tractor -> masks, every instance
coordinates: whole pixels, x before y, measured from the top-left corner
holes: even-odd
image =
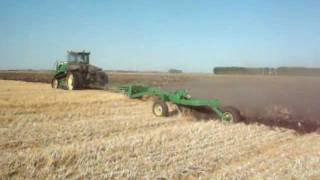
[[[62,89],[73,90],[91,88],[104,88],[108,82],[108,77],[106,73],[102,69],[97,67],[90,64],[89,61],[90,52],[83,51],[79,52],[73,51],[67,51],[67,61],[58,61],[56,64],[56,68],[54,76],[51,83],[52,88],[60,88]]]

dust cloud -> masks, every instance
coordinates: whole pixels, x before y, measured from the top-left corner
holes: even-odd
[[[216,98],[220,100],[222,105],[230,105],[238,108],[241,112],[245,119],[244,120],[245,123],[259,123],[267,125],[271,127],[282,127],[296,130],[297,132],[304,133],[318,131],[320,126],[320,77],[264,76],[213,76],[210,78],[200,79],[191,81],[181,82],[177,84],[171,84],[164,88],[170,90],[183,89],[187,89],[190,95],[195,98]]]

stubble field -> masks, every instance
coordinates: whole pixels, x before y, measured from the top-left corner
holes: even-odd
[[[48,84],[0,80],[0,179],[46,179],[61,179],[65,178],[80,179],[127,178],[138,179],[142,178],[149,179],[161,178],[172,179],[235,179],[263,179],[267,178],[278,179],[320,179],[320,138],[319,131],[315,130],[302,133],[293,128],[283,127],[271,127],[267,124],[254,121],[247,123],[226,124],[215,120],[205,120],[180,114],[165,118],[155,118],[151,112],[152,100],[132,100],[120,94],[98,90],[65,91],[52,89]],[[245,107],[240,107],[241,111],[246,111]],[[187,87],[192,85],[180,85]]]

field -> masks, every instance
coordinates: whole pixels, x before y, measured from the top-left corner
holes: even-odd
[[[181,81],[196,79],[194,75],[182,74],[181,75],[177,74],[159,73],[129,73],[111,72],[107,72],[109,78],[109,82],[113,85],[123,84],[130,83],[142,83],[157,86],[163,86],[169,83],[173,83]],[[0,79],[7,80],[16,80],[30,82],[39,82],[50,83],[53,76],[53,72],[49,71],[14,71],[0,70]]]
[[[183,114],[173,115],[167,118],[156,118],[151,114],[152,99],[132,100],[120,94],[99,90],[68,91],[51,89],[48,83],[38,83],[4,80],[0,80],[0,179],[61,179],[65,178],[80,179],[128,178],[135,179],[143,178],[148,179],[162,178],[169,179],[267,179],[320,179],[320,143],[318,105],[319,79],[310,77],[248,77],[189,75],[123,75],[111,74],[112,84],[119,84],[135,80],[160,86],[166,89],[187,88],[195,97],[219,97],[223,102],[237,106],[247,118],[244,122],[233,124],[222,123],[214,119],[209,120]]]

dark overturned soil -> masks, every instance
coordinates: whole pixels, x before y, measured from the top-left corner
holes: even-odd
[[[196,98],[217,98],[221,100],[222,105],[231,105],[236,107],[240,110],[244,117],[244,122],[249,124],[252,123],[258,123],[273,127],[282,127],[295,130],[300,133],[308,133],[318,131],[320,130],[320,77],[265,76],[215,76],[209,79],[200,79],[177,84],[171,84],[165,88],[172,90],[177,89],[187,89],[192,96]]]
[[[174,75],[170,74],[118,73],[109,73],[109,78],[110,84],[115,86],[120,84],[135,83],[141,83],[161,87],[167,90],[173,91],[177,89],[187,89],[192,96],[196,98],[216,98],[220,100],[223,105],[231,105],[238,108],[244,117],[244,122],[249,124],[254,123],[264,124],[270,127],[281,127],[295,130],[299,133],[319,132],[320,128],[320,77],[301,76],[297,77],[291,76],[244,76],[228,75],[230,76],[220,75],[215,76],[207,75],[198,75],[182,74]],[[52,73],[44,72],[21,72],[17,71],[13,72],[3,71],[0,74],[0,79],[17,80],[32,82],[40,82],[51,83]]]

